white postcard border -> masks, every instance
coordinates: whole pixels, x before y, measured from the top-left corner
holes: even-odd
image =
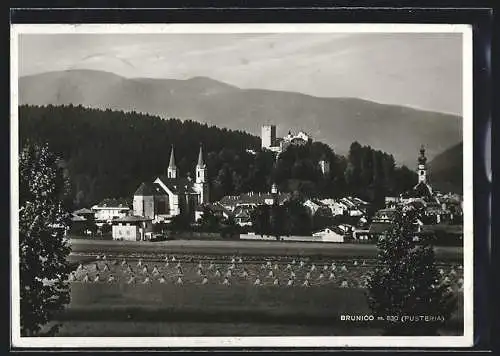
[[[473,345],[473,149],[472,74],[473,70],[472,41],[472,27],[467,25],[433,24],[49,24],[12,24],[11,29],[10,43],[11,55],[11,118],[10,122],[11,134],[11,271],[11,339],[13,347],[32,348],[108,348],[112,347],[127,348],[167,348],[252,347],[409,347],[413,348],[432,347],[467,347]],[[399,33],[462,33],[463,45],[463,173],[464,200],[463,208],[464,218],[464,332],[464,336],[404,337],[375,336],[351,337],[342,336],[323,337],[158,337],[20,337],[19,274],[19,242],[18,151],[18,34],[94,33],[121,34],[157,34],[248,33],[332,33],[368,33],[372,32]]]

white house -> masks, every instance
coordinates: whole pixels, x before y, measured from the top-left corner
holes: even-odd
[[[309,199],[305,201],[303,205],[308,208],[312,216],[313,215],[314,215],[318,209],[320,209],[323,205],[316,201],[314,201],[310,199]]]
[[[337,232],[330,228],[326,228],[313,234],[314,237],[321,237],[323,242],[344,242],[344,236],[338,230]]]
[[[125,204],[112,199],[109,199],[104,201],[99,204],[92,206],[91,209],[94,212],[97,225],[101,225],[104,223],[111,223],[114,219],[126,217],[130,212],[130,208]]]
[[[148,239],[148,237],[152,231],[152,223],[151,219],[143,217],[137,216],[128,216],[116,219],[113,221],[112,232],[112,236],[113,240],[143,241]]]
[[[395,207],[400,201],[400,197],[396,196],[393,197],[387,196],[385,198],[385,204],[386,208]]]
[[[354,226],[353,226],[349,224],[341,224],[337,227],[344,233],[349,233],[353,231],[354,231]]]
[[[322,203],[329,207],[332,212],[332,215],[336,216],[345,214],[343,213],[348,211],[348,206],[343,203],[330,198],[327,199],[325,199],[321,200]]]
[[[278,192],[274,194],[272,193],[262,193],[251,192],[247,193],[244,193],[237,196],[224,196],[218,203],[230,211],[234,211],[238,207],[243,207],[252,209],[260,205],[265,205],[263,204],[272,205],[274,202],[275,197],[279,205],[282,205],[286,202],[291,199],[291,194]]]
[[[358,217],[363,216],[363,212],[361,210],[357,209],[353,209],[349,210],[349,216]]]

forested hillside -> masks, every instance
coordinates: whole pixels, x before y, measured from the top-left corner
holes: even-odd
[[[460,194],[463,194],[463,144],[461,143],[451,147],[435,157],[429,164],[429,176],[430,184],[436,189],[446,192],[452,192]]]
[[[164,119],[146,114],[85,108],[81,106],[50,106],[23,106],[19,107],[19,124],[20,146],[28,139],[47,142],[50,149],[60,156],[70,178],[75,208],[94,204],[105,198],[130,197],[142,181],[149,181],[166,172],[171,146],[175,147],[176,162],[182,176],[193,175],[200,144],[204,147],[212,200],[217,200],[225,195],[251,191],[268,192],[273,181],[277,181],[282,191],[296,191],[309,196],[342,196],[348,194],[355,194],[366,199],[375,200],[383,193],[394,194],[412,186],[416,180],[415,173],[405,168],[396,167],[393,156],[353,142],[348,158],[338,155],[326,144],[315,142],[310,145],[290,149],[281,154],[277,162],[271,152],[260,152],[260,138],[241,131],[234,131],[187,120]],[[329,175],[322,175],[317,162],[324,157],[332,164]],[[247,149],[255,150],[256,154],[248,153]]]

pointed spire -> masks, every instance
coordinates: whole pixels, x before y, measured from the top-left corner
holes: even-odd
[[[172,144],[171,151],[171,152],[169,164],[169,168],[176,168],[174,153],[174,147]]]
[[[174,146],[172,145],[170,158],[169,165],[167,171],[167,177],[170,178],[177,178],[177,168],[175,163]]]
[[[200,167],[204,167],[205,165],[203,157],[202,145],[200,143],[200,148],[199,153],[197,166]]]

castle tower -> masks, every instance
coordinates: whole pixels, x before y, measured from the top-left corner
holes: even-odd
[[[269,148],[275,146],[276,142],[276,126],[274,125],[263,125],[261,129],[261,147],[264,148]]]
[[[205,203],[209,202],[209,192],[208,183],[206,182],[207,178],[207,169],[205,163],[204,163],[202,146],[200,144],[200,149],[199,153],[198,160],[195,171],[195,175],[196,179],[195,180],[194,187],[195,191],[199,193],[200,195],[199,203]]]
[[[418,167],[417,171],[418,175],[418,182],[426,184],[427,183],[427,179],[426,174],[427,174],[426,169],[426,163],[427,159],[425,155],[425,149],[423,145],[422,144],[420,151],[420,155],[418,158]]]
[[[324,176],[326,176],[329,174],[330,170],[330,163],[327,161],[325,156],[323,155],[319,162],[319,166],[321,171]]]
[[[174,146],[172,145],[170,158],[169,165],[167,171],[167,177],[170,178],[177,178],[178,174],[177,168],[175,163],[174,150]]]

